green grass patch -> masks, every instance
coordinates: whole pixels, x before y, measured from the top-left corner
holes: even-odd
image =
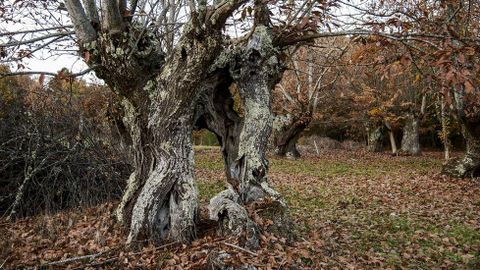
[[[274,188],[281,193],[291,209],[296,229],[305,240],[312,240],[311,235],[317,235],[327,247],[316,247],[318,253],[333,254],[325,256],[343,256],[343,259],[359,263],[361,269],[480,269],[480,231],[471,224],[461,222],[461,215],[454,224],[450,215],[451,210],[457,217],[459,209],[457,202],[451,200],[452,196],[459,196],[459,187],[438,182],[432,172],[439,171],[442,160],[427,156],[419,157],[395,157],[370,155],[364,159],[353,159],[348,156],[340,156],[331,160],[323,158],[291,160],[274,157],[270,158],[270,172],[279,177]],[[213,196],[224,189],[225,179],[217,175],[224,170],[223,160],[219,151],[215,149],[195,149],[200,153],[196,157],[196,165],[205,173],[215,175],[217,179],[199,179],[200,196],[202,201],[207,201]],[[422,192],[421,188],[445,188],[437,196],[446,196],[440,200]],[[480,205],[479,197],[472,196],[470,207],[465,207],[465,216],[476,216],[470,212]],[[431,211],[424,207],[426,202],[432,202]],[[373,258],[374,262],[362,261],[366,257]]]
[[[214,196],[225,189],[225,184],[223,180],[209,181],[208,181],[204,179],[199,179],[198,184],[200,200],[202,202],[207,202]]]

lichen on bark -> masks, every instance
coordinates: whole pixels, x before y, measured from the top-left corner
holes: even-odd
[[[216,102],[223,101],[225,106],[212,111],[213,106],[203,106],[206,116],[200,119],[206,120],[203,125],[211,128],[221,140],[225,161],[226,173],[230,187],[210,200],[209,210],[211,219],[219,220],[220,232],[233,231],[237,234],[246,236],[244,243],[254,248],[259,240],[255,228],[244,207],[247,204],[261,201],[265,199],[276,201],[287,215],[281,216],[290,218],[288,209],[280,194],[270,187],[268,180],[268,162],[266,158],[267,146],[273,123],[273,117],[271,105],[271,91],[281,76],[283,69],[278,57],[279,53],[273,45],[270,29],[264,26],[258,26],[244,48],[231,50],[229,54],[223,55],[215,68],[228,67],[228,73],[238,90],[243,110],[243,118],[232,110],[233,105],[231,94],[222,95],[216,94],[222,98]],[[214,120],[222,120],[228,119],[226,128]],[[223,86],[216,91],[228,91],[228,87]],[[284,223],[284,227],[291,231],[290,223]],[[232,154],[228,151],[237,151]]]
[[[476,177],[480,177],[480,121],[476,121],[474,118],[473,121],[462,121],[461,123],[463,136],[464,136],[466,144],[466,149],[465,153],[463,157],[455,158],[448,160],[444,165],[442,169],[442,173],[449,176],[457,178]]]
[[[403,129],[403,134],[401,144],[401,151],[408,154],[413,155],[420,155],[421,151],[419,137],[419,126],[420,122],[417,116],[411,113],[407,115],[406,121],[405,125]]]

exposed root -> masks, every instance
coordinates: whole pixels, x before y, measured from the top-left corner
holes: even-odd
[[[211,220],[219,221],[219,224],[217,233],[222,236],[233,236],[239,239],[239,240],[244,246],[255,249],[259,248],[259,230],[256,224],[249,218],[247,210],[243,206],[238,203],[239,197],[234,191],[228,189],[221,192],[210,200],[209,211],[209,215]]]

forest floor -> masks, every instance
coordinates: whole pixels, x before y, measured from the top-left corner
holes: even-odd
[[[93,268],[124,269],[207,269],[206,263],[209,252],[215,249],[227,250],[234,255],[230,261],[255,265],[261,269],[480,269],[480,180],[454,180],[438,175],[442,162],[441,153],[429,152],[420,157],[391,156],[386,153],[377,154],[333,150],[324,152],[318,156],[307,156],[297,161],[270,157],[270,180],[274,188],[281,192],[291,208],[298,239],[294,244],[286,244],[284,240],[270,235],[264,236],[261,250],[245,251],[231,244],[229,240],[215,237],[211,227],[201,226],[200,238],[190,245],[169,244],[156,248],[148,244],[142,250],[131,250],[123,246],[127,233],[116,224],[112,215],[115,202],[86,209],[76,209],[51,215],[41,215],[9,222],[0,219],[0,268],[86,269]],[[217,148],[196,148],[196,171],[203,208],[212,196],[224,188],[223,162]],[[77,258],[73,262],[67,258]]]

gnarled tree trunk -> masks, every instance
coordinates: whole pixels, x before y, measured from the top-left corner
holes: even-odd
[[[442,169],[442,173],[450,176],[459,178],[468,177],[476,177],[480,176],[480,115],[475,100],[478,100],[478,96],[480,93],[478,87],[475,91],[467,93],[464,87],[452,88],[454,99],[454,108],[461,127],[466,144],[466,150],[465,155],[461,158],[449,159]]]
[[[147,178],[139,185],[131,199],[133,206],[129,237],[128,242],[144,238],[143,234],[147,234],[148,238],[158,242],[166,238],[171,238],[178,241],[187,242],[193,240],[196,236],[195,227],[198,204],[198,193],[194,179],[193,164],[192,131],[193,131],[195,106],[201,91],[198,87],[197,82],[205,81],[208,71],[203,67],[211,65],[221,49],[221,44],[214,35],[201,41],[188,36],[179,41],[175,49],[173,56],[164,66],[162,71],[148,91],[151,102],[150,110],[148,116],[148,127],[153,137],[148,146],[153,148],[155,161]]]
[[[449,159],[442,169],[442,173],[450,176],[459,178],[470,177],[480,177],[480,121],[470,121],[468,122],[463,122],[461,123],[463,135],[466,143],[466,151],[464,156],[460,158]]]
[[[270,188],[267,181],[268,165],[266,154],[268,139],[271,133],[273,120],[272,105],[272,97],[271,93],[274,86],[279,80],[282,72],[280,63],[272,39],[271,29],[263,25],[257,27],[246,48],[237,57],[238,61],[230,67],[231,75],[237,83],[244,111],[244,122],[240,135],[237,157],[234,163],[233,174],[234,189],[239,193],[241,201],[245,203],[259,199],[267,196],[278,197],[277,193]]]
[[[243,119],[233,109],[233,100],[226,84],[218,80],[213,90],[214,95],[202,101],[207,104],[201,107],[204,114],[199,120],[199,126],[205,125],[209,129],[216,133],[221,143],[225,162],[227,179],[230,187],[211,199],[209,209],[211,219],[220,221],[220,232],[226,232],[230,234],[245,235],[244,244],[252,248],[258,247],[259,240],[258,229],[249,217],[243,205],[256,201],[269,198],[276,202],[277,216],[275,227],[282,227],[290,234],[291,222],[287,207],[280,195],[270,187],[267,179],[268,165],[266,158],[267,143],[271,132],[273,117],[271,106],[271,92],[274,86],[278,81],[283,70],[277,57],[277,51],[273,48],[270,30],[264,26],[257,26],[255,31],[245,49],[237,52],[232,57],[233,61],[229,63],[229,73],[236,85],[239,92],[244,112]],[[228,76],[219,76],[225,78]]]
[[[401,151],[408,154],[413,155],[420,155],[421,151],[419,139],[419,119],[413,114],[409,114],[407,118],[405,126],[403,130],[403,134],[401,144]]]
[[[153,138],[149,143],[148,147],[152,149],[150,153],[153,160],[150,165],[147,177],[138,179],[134,182],[130,182],[128,188],[132,195],[127,198],[127,192],[123,198],[128,200],[125,208],[131,217],[129,238],[127,242],[148,238],[158,243],[167,238],[171,238],[178,241],[187,242],[193,240],[196,236],[195,226],[198,204],[198,191],[194,180],[192,139],[191,135],[193,128],[193,104],[181,104],[186,102],[168,98],[156,103],[158,110],[152,115],[150,128]]]
[[[267,180],[268,163],[265,157],[266,143],[271,131],[272,117],[270,91],[281,75],[278,53],[273,44],[272,33],[267,26],[269,21],[266,5],[260,1],[255,1],[255,30],[248,38],[248,44],[235,46],[232,50],[227,50],[222,30],[227,20],[246,0],[233,0],[210,6],[207,13],[207,1],[198,1],[199,10],[195,10],[195,2],[190,7],[190,20],[183,27],[182,33],[167,57],[161,52],[162,45],[150,28],[123,17],[126,6],[115,1],[106,0],[102,4],[102,22],[97,22],[99,18],[96,5],[87,5],[87,13],[78,0],[67,0],[66,4],[79,39],[82,52],[88,63],[122,99],[125,112],[124,122],[130,131],[135,171],[131,174],[126,191],[117,210],[118,219],[131,228],[127,243],[148,239],[157,245],[167,238],[186,243],[196,237],[195,227],[198,204],[198,195],[193,172],[192,130],[197,119],[198,101],[204,98],[218,98],[205,108],[212,113],[203,120],[221,139],[230,188],[212,200],[211,215],[212,219],[230,220],[221,224],[242,225],[242,231],[253,231],[250,244],[255,245],[258,241],[254,224],[248,217],[243,204],[269,196],[285,206],[279,195],[269,187]],[[231,95],[226,92],[215,92],[216,88],[225,91],[233,80],[237,83],[245,112],[243,120],[231,111]],[[230,75],[225,78],[211,78],[212,74],[223,71]],[[212,80],[215,86],[201,85]],[[225,212],[231,215],[225,218]],[[132,12],[136,5],[134,0]],[[208,97],[210,88],[212,96]]]
[[[300,153],[297,149],[296,145],[302,133],[312,120],[311,113],[307,112],[299,117],[292,116],[288,114],[285,116],[277,116],[275,119],[273,127],[274,127],[274,131],[272,135],[273,139],[273,143],[275,148],[275,154],[279,156],[286,157],[294,159],[300,157]]]
[[[382,126],[380,125],[368,125],[366,129],[367,133],[367,141],[368,139],[367,150],[370,152],[380,152],[383,150],[382,135]]]
[[[124,224],[130,227],[130,232],[127,242],[131,243],[145,239],[149,239],[158,244],[168,238],[182,242],[189,242],[196,237],[195,225],[197,216],[198,200],[198,193],[194,179],[193,162],[192,134],[194,123],[195,105],[202,89],[198,89],[198,82],[204,81],[209,71],[205,67],[211,66],[222,49],[222,38],[218,29],[210,29],[209,35],[198,38],[199,30],[189,23],[185,27],[184,34],[166,61],[160,49],[160,45],[153,34],[143,29],[140,36],[134,25],[129,25],[122,34],[114,33],[104,33],[97,35],[95,40],[83,44],[83,49],[89,53],[89,63],[99,77],[104,79],[107,83],[122,99],[122,104],[125,114],[124,123],[130,132],[134,170],[130,177],[122,200],[117,210],[117,217]]]

